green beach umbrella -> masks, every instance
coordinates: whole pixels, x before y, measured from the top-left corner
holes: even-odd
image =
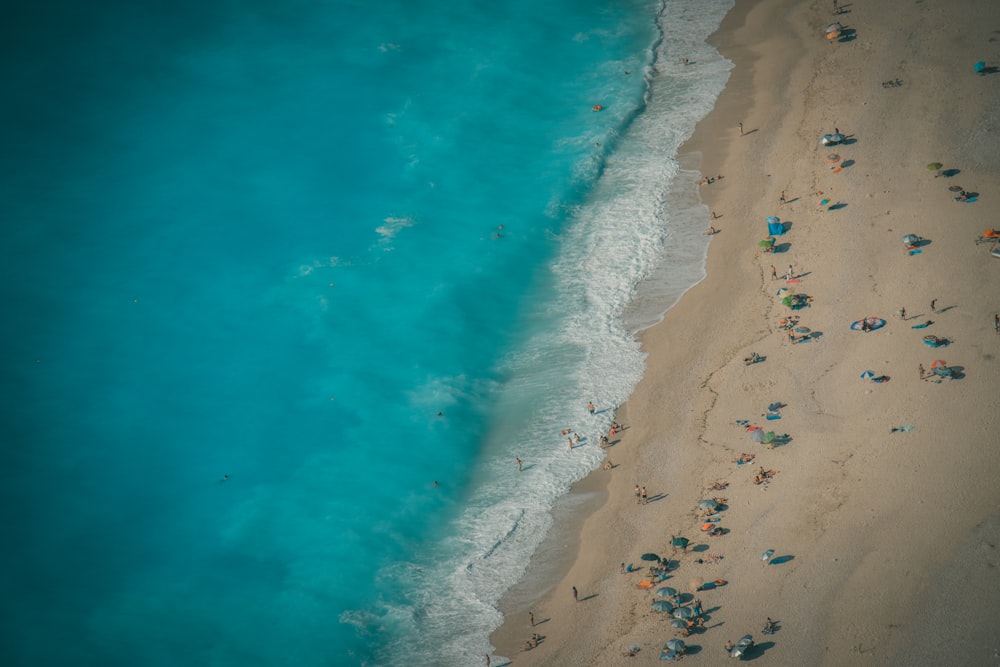
[[[927,165],[927,169],[935,171],[941,169],[943,166],[943,164],[938,162],[932,162]]]

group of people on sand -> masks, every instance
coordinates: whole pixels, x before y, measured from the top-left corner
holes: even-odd
[[[754,478],[754,484],[757,485],[765,484],[766,483],[777,474],[777,471],[771,470],[765,470],[762,465]]]
[[[722,180],[725,176],[720,175],[713,177],[705,176],[699,181],[699,185],[703,186],[706,185],[715,183],[717,181]]]

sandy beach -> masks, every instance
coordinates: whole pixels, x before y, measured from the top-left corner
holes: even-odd
[[[836,17],[829,1],[739,0],[712,41],[736,65],[723,96],[682,152],[681,163],[723,180],[702,187],[706,226],[716,227],[703,280],[642,337],[649,369],[617,419],[627,427],[608,450],[615,469],[597,471],[574,492],[604,500],[579,522],[579,532],[535,559],[527,577],[534,589],[513,591],[501,605],[507,621],[492,637],[496,653],[517,665],[625,665],[658,663],[663,643],[680,635],[667,614],[650,610],[656,587],[671,586],[702,603],[704,626],[685,638],[690,663],[722,664],[725,643],[751,633],[757,644],[752,654],[770,665],[986,665],[1000,661],[994,629],[1000,616],[1000,458],[997,454],[1000,336],[993,327],[1000,309],[1000,260],[975,239],[1000,221],[1000,4],[987,0],[845,3]],[[666,580],[644,590],[648,551],[670,561]],[[771,254],[759,248],[769,215],[779,216],[787,228]],[[699,500],[725,498],[724,509],[710,518],[725,534],[709,538]],[[790,437],[774,449],[751,440],[747,424]],[[808,339],[793,344],[779,321],[797,315]],[[876,331],[852,331],[849,325],[868,316],[886,320]],[[781,302],[789,294],[809,295],[809,306],[793,312]],[[839,41],[824,39],[824,27],[835,19],[847,27]],[[837,128],[847,139],[837,146],[821,147],[819,139]],[[937,359],[953,369],[955,379],[940,378],[929,370]],[[648,488],[649,504],[636,504],[635,485]],[[674,535],[691,540],[686,551],[668,546]],[[902,241],[907,233],[925,239],[915,251]],[[765,419],[771,403],[781,403],[780,419]],[[534,632],[543,637],[536,649],[521,650]],[[778,622],[774,635],[760,633],[768,617]],[[924,343],[927,335],[950,341],[937,349]],[[952,187],[968,192],[974,201],[956,201]],[[775,473],[761,485],[753,482],[760,469]],[[693,580],[726,583],[694,591]],[[976,61],[986,61],[986,73],[973,72]],[[736,464],[742,453],[753,454],[753,462]],[[637,656],[623,655],[629,645],[640,646]],[[743,363],[755,351],[764,361]],[[623,561],[638,571],[621,573]]]

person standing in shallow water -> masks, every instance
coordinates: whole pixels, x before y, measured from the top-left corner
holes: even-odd
[[[589,402],[587,408],[590,414],[595,414],[596,410],[596,409],[595,405],[591,402]]]

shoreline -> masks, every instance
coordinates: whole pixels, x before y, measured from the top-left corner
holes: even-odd
[[[618,573],[620,561],[644,566],[638,555],[649,550],[669,556],[669,536],[681,533],[722,560],[699,566],[690,552],[670,556],[677,566],[667,584],[686,592],[691,577],[726,579],[727,586],[701,593],[710,629],[685,640],[710,661],[722,655],[717,646],[751,632],[773,664],[895,664],[890,655],[910,656],[897,664],[982,663],[998,608],[987,592],[1000,584],[996,569],[999,528],[996,456],[983,461],[999,425],[989,398],[997,394],[996,337],[988,321],[997,306],[997,270],[971,241],[998,205],[979,200],[977,208],[955,204],[923,166],[937,156],[961,165],[961,179],[987,194],[1000,191],[1000,172],[986,153],[997,141],[988,131],[962,137],[960,128],[991,128],[987,114],[998,98],[990,77],[951,76],[984,52],[1000,57],[985,26],[999,11],[982,0],[965,0],[960,11],[851,6],[841,20],[859,32],[843,44],[825,44],[821,26],[832,18],[825,2],[802,7],[790,0],[737,3],[709,41],[735,64],[728,86],[677,158],[727,178],[702,189],[703,202],[720,213],[706,263],[707,276],[640,337],[648,361],[643,380],[617,415],[628,428],[609,454],[618,466],[610,474],[599,469],[573,489],[605,488],[606,499],[593,513],[576,518],[579,548],[565,554],[565,575],[537,593],[533,608],[544,642],[534,651],[519,651],[530,631],[523,600],[502,599],[505,622],[490,638],[498,653],[519,664],[631,664],[623,648],[638,643],[642,663],[657,659],[661,644],[676,635],[664,616],[649,611],[650,593],[634,589],[640,575]],[[802,317],[821,337],[793,347],[775,325],[785,310],[775,297],[769,266],[792,264],[814,302]],[[734,419],[756,419],[773,399],[789,404],[775,430],[792,434],[790,445],[772,451],[751,443]],[[715,481],[727,481],[728,509],[719,516],[729,535],[699,540],[697,502]],[[945,353],[921,346],[921,334],[895,317],[897,307],[924,318],[931,298],[949,304],[932,315],[955,342]],[[815,142],[836,125],[856,139],[842,150],[854,164],[834,177]],[[756,249],[765,216],[773,213],[791,222],[788,251],[768,257]],[[915,368],[938,355],[964,361],[965,378],[941,385],[918,381]],[[779,473],[761,488],[731,462],[743,451],[756,453],[756,463]],[[931,21],[951,51],[943,60],[910,38]],[[890,323],[882,333],[847,332],[846,322],[876,312]],[[945,615],[931,596],[957,587],[971,604]],[[904,256],[898,237],[913,232],[932,240],[922,256]],[[979,102],[970,109],[937,109],[926,101],[957,99],[956,92]],[[656,501],[637,508],[630,492],[635,484],[647,485]],[[892,377],[885,386],[862,383],[857,374],[868,368]],[[942,654],[931,635],[963,637],[967,642]],[[813,193],[819,190],[845,207],[819,213]],[[758,633],[766,615],[778,619],[782,630],[767,640]],[[878,81],[901,75],[903,90],[883,90]],[[766,356],[766,363],[744,366],[741,360],[753,350]],[[769,548],[784,561],[763,566],[759,554]],[[892,435],[891,426],[915,424],[915,431]],[[951,545],[959,545],[964,561],[952,561]],[[534,582],[537,553],[524,580]],[[572,585],[580,590],[581,603],[569,599]],[[900,115],[901,107],[931,112]],[[950,434],[944,448],[937,430]],[[787,190],[789,204],[776,201]]]

